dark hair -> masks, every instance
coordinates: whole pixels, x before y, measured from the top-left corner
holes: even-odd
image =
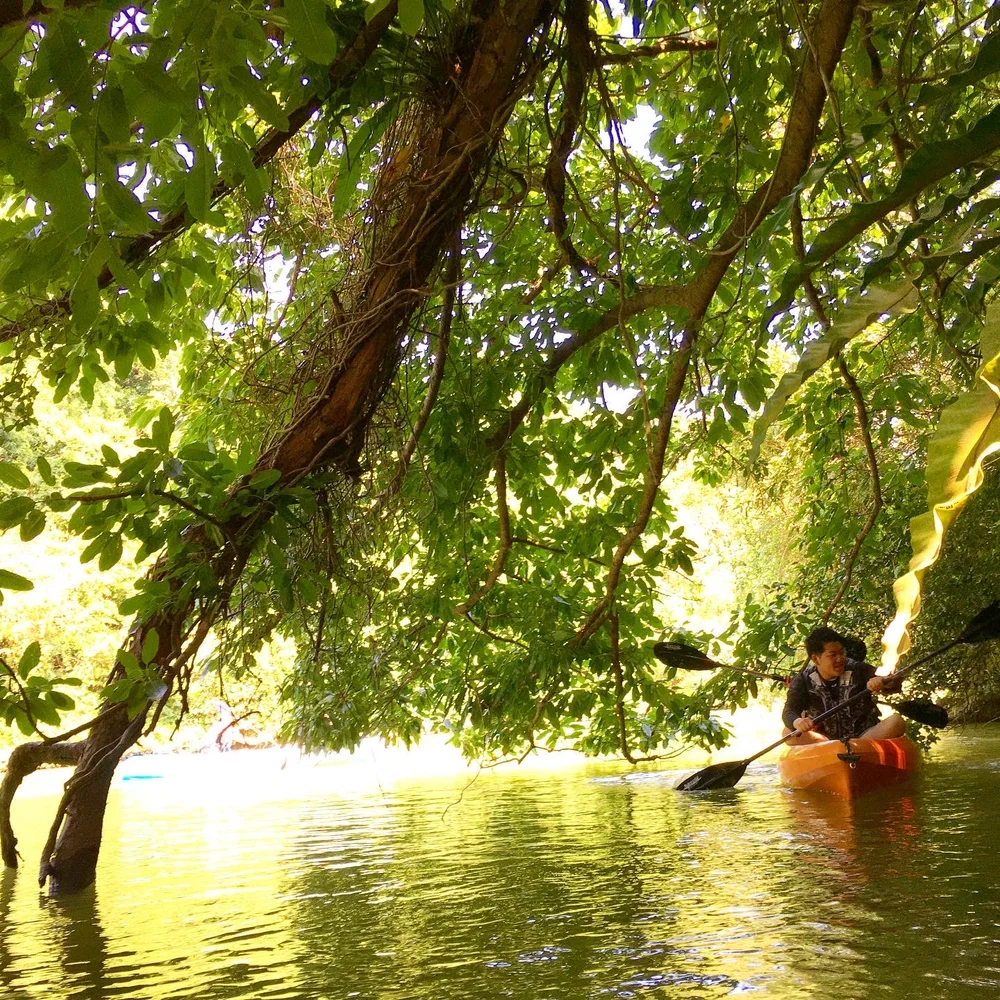
[[[866,643],[861,639],[854,637],[843,637],[843,644],[848,658],[857,662],[866,662],[868,652]]]
[[[808,656],[823,654],[826,644],[834,642],[844,644],[844,638],[838,632],[831,628],[825,626],[816,628],[806,637],[805,644],[806,651]]]

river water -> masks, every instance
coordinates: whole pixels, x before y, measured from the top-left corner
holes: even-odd
[[[994,998],[1000,995],[1000,826],[997,822],[1000,736],[981,728],[954,735],[935,748],[917,782],[855,803],[782,789],[772,761],[754,765],[734,790],[695,794],[672,790],[682,772],[582,764],[547,773],[496,772],[374,783],[343,764],[281,766],[273,755],[132,759],[113,790],[96,890],[56,902],[40,894],[32,875],[57,800],[56,787],[18,797],[12,817],[27,867],[0,877],[0,999],[5,1000],[103,1000],[111,997],[276,1000],[507,998],[534,1000],[609,998],[717,998],[745,994],[776,998]]]

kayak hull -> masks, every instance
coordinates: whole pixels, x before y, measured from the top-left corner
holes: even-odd
[[[850,741],[850,751],[858,757],[853,767],[837,755],[846,754],[847,748],[843,742],[835,739],[786,748],[778,763],[778,770],[782,781],[790,787],[824,792],[850,799],[905,781],[919,766],[920,760],[918,748],[906,736],[894,739],[856,739]]]

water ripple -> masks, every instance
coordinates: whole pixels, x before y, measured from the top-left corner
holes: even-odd
[[[754,767],[737,789],[691,797],[673,791],[681,771],[628,772],[618,766],[592,766],[531,778],[498,772],[474,783],[446,778],[366,787],[333,765],[299,772],[225,773],[226,761],[141,761],[158,779],[119,782],[113,792],[97,889],[67,902],[40,899],[28,871],[0,880],[0,995],[6,1000],[340,1000],[436,1000],[636,997],[705,1000],[748,993],[784,1000],[796,996],[868,997],[873,982],[886,1000],[972,1000],[994,995],[1000,982],[1000,861],[995,846],[994,736],[944,745],[919,786],[851,805],[779,789],[773,766]],[[14,819],[25,857],[37,856],[55,801],[38,795],[15,804]]]

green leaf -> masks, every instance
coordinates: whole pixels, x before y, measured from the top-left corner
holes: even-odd
[[[138,680],[143,674],[142,667],[138,658],[130,650],[120,649],[117,654],[117,660],[121,664],[130,680]]]
[[[312,61],[325,65],[331,63],[336,57],[339,47],[337,37],[326,22],[326,14],[327,8],[325,0],[285,0],[282,10],[286,20],[288,33],[296,43],[296,48]]]
[[[200,442],[193,442],[184,446],[178,451],[177,457],[184,461],[197,462],[210,462],[216,460],[216,454],[209,448],[207,444]]]
[[[20,575],[11,571],[0,569],[0,589],[4,589],[14,591],[30,591],[34,589],[34,585],[31,581]]]
[[[18,727],[22,734],[26,736],[32,736],[35,732],[30,719],[23,709],[17,708],[15,711],[15,720]]]
[[[22,541],[27,542],[38,536],[44,529],[46,525],[46,516],[44,512],[36,507],[33,511],[29,512],[21,522],[20,527],[20,536]]]
[[[130,122],[124,94],[120,87],[113,85],[104,88],[100,93],[97,104],[97,117],[98,125],[104,133],[109,144],[116,145],[124,145],[130,142]]]
[[[0,531],[6,530],[21,523],[24,519],[35,507],[35,502],[30,497],[22,496],[14,496],[0,503]]]
[[[129,693],[127,700],[127,714],[130,721],[135,718],[147,707],[148,699],[146,692],[146,685],[142,684],[137,684]]]
[[[169,452],[170,442],[175,426],[174,418],[169,408],[163,407],[151,428],[150,434],[153,444],[160,452],[165,453]]]
[[[63,692],[56,690],[51,690],[48,695],[48,699],[57,710],[62,711],[72,711],[75,707],[75,700],[71,697]]]
[[[17,668],[18,676],[23,680],[27,678],[31,671],[37,666],[40,661],[41,654],[40,645],[36,640],[26,647],[21,656]]]
[[[112,567],[120,560],[123,550],[121,535],[117,533],[112,533],[107,537],[105,542],[101,549],[98,565],[100,570],[104,571]]]
[[[121,226],[123,232],[129,234],[139,234],[147,232],[155,225],[155,221],[149,216],[133,193],[112,177],[104,177],[101,184],[101,193],[104,203]]]
[[[85,564],[98,555],[102,550],[107,540],[107,536],[101,533],[87,545],[81,553],[80,558],[81,564]]]
[[[253,206],[258,207],[262,204],[265,196],[265,190],[261,180],[261,172],[254,165],[250,150],[240,140],[230,140],[223,145],[223,167],[226,175],[232,184],[242,181],[247,198]]]
[[[123,702],[128,698],[136,683],[127,677],[118,680],[105,687],[101,693],[102,700],[113,702]]]
[[[194,156],[194,163],[185,176],[185,196],[187,208],[194,219],[201,222],[208,221],[211,210],[212,192],[214,180],[214,161],[202,136],[191,146]]]
[[[414,36],[419,32],[423,24],[425,13],[423,0],[400,0],[398,5],[400,25],[406,34]]]
[[[893,316],[912,312],[919,305],[919,294],[912,282],[907,281],[891,286],[872,286],[852,302],[843,307],[830,327],[819,339],[809,344],[801,356],[795,369],[783,375],[756,422],[754,428],[749,463],[753,464],[757,460],[767,430],[780,413],[787,401],[809,377],[835,355],[853,338],[864,331],[870,324],[884,315]]]
[[[13,488],[18,489],[29,489],[31,485],[29,478],[14,464],[8,461],[0,460],[0,482]]]
[[[111,254],[111,241],[106,237],[102,237],[88,257],[70,293],[70,305],[74,328],[78,331],[88,330],[93,324],[100,311],[100,300],[99,277]]]
[[[58,711],[48,698],[40,695],[29,696],[28,702],[31,709],[32,713],[37,721],[52,726],[58,726],[60,722],[60,716]]]
[[[236,90],[245,94],[248,102],[262,121],[283,132],[289,130],[289,120],[287,114],[279,105],[276,99],[260,79],[252,75],[246,66],[237,71],[231,72],[230,77]]]
[[[141,651],[142,663],[149,664],[154,661],[159,648],[159,636],[156,629],[152,629],[146,634]]]
[[[258,473],[252,477],[248,485],[250,489],[259,490],[265,490],[277,483],[281,478],[281,471],[274,469],[269,469]]]
[[[38,455],[36,459],[36,466],[45,484],[51,487],[56,485],[56,480],[49,462],[43,455]]]

